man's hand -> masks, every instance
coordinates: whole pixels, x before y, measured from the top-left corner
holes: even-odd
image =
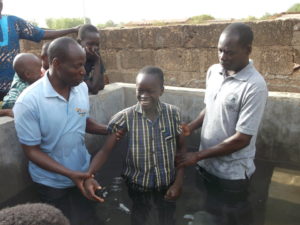
[[[83,49],[85,49],[87,56],[87,57],[95,62],[99,62],[100,65],[100,57],[99,48],[95,47],[87,47],[87,46]]]
[[[178,185],[177,186],[174,182],[174,184],[170,186],[166,193],[164,197],[167,200],[176,200],[180,195],[182,191],[182,187]]]
[[[117,141],[121,140],[126,133],[127,131],[123,129],[118,129],[115,134],[116,136]]]
[[[104,199],[96,195],[96,191],[100,189],[101,189],[101,187],[95,179],[91,178],[90,178],[86,180],[85,180],[84,184],[84,188],[86,195],[85,195],[88,199],[100,202],[104,202]]]
[[[181,123],[182,132],[183,136],[189,136],[191,134],[191,130],[189,126],[188,125],[188,124],[183,123],[182,125]]]
[[[84,187],[84,181],[92,176],[91,174],[87,173],[78,172],[74,171],[69,177],[76,185],[85,197],[86,195]]]
[[[180,153],[176,155],[175,159],[175,163],[177,168],[181,167],[185,167],[189,166],[194,165],[199,161],[197,155],[198,157],[198,152],[189,152],[185,153]]]

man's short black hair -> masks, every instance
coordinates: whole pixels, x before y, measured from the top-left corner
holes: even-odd
[[[99,33],[99,30],[94,26],[90,24],[87,24],[83,25],[79,28],[78,35],[77,39],[79,40],[83,40],[85,39],[87,34],[90,33]]]
[[[52,41],[49,46],[47,52],[49,60],[49,64],[51,64],[54,58],[59,58],[57,59],[63,60],[67,59],[69,56],[69,49],[71,45],[77,45],[81,47],[73,38],[67,37],[61,37]]]
[[[162,88],[164,85],[164,74],[162,70],[158,67],[152,66],[146,66],[142,68],[139,72],[140,75],[140,73],[142,74],[156,76],[159,80],[161,83]]]
[[[229,25],[224,29],[222,33],[230,34],[234,34],[238,35],[239,39],[239,43],[244,46],[252,45],[253,40],[254,36],[251,27],[246,24],[238,22],[237,23],[233,23]]]

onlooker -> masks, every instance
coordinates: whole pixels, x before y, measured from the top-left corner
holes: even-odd
[[[33,41],[38,42],[44,39],[51,39],[71,33],[74,33],[78,31],[79,27],[61,30],[46,30],[39,28],[24,20],[18,17],[10,15],[2,15],[3,4],[3,0],[0,0],[0,15],[1,19],[0,34],[0,62],[1,60],[0,69],[0,102],[9,90],[12,82],[15,71],[13,70],[12,63],[16,55],[20,52],[19,39],[25,39]]]
[[[254,159],[256,150],[255,145],[258,130],[263,114],[268,94],[266,83],[263,78],[255,68],[249,57],[252,49],[253,33],[251,29],[248,25],[241,23],[232,23],[224,29],[219,39],[218,45],[219,59],[219,63],[210,67],[207,73],[206,86],[206,91],[204,100],[206,107],[195,120],[188,124],[184,129],[187,134],[196,129],[202,126],[201,135],[200,148],[199,152],[194,152],[178,155],[176,162],[179,167],[198,164],[199,180],[205,185],[208,195],[206,201],[206,210],[215,215],[218,220],[218,224],[238,225],[243,224],[251,224],[251,208],[247,200],[250,179],[255,170]]]
[[[41,70],[41,76],[45,76],[44,75],[49,68],[48,53],[47,54],[48,48],[51,42],[49,41],[47,42],[45,42],[42,47],[41,54],[42,65]]]
[[[27,87],[34,82],[40,78],[41,71],[40,70],[41,66],[41,62],[40,58],[35,55],[31,53],[19,53],[15,58],[13,62],[13,67],[16,72],[12,83],[11,88],[6,96],[4,97],[2,105],[2,110],[0,110],[0,116],[13,116],[12,109],[18,97],[23,91]]]
[[[32,203],[26,204],[17,205],[13,207],[3,208],[5,209],[0,210],[0,225],[14,225],[18,224],[27,225],[70,225],[68,219],[64,216],[60,210],[52,206],[47,204],[37,203]]]
[[[86,24],[81,26],[78,33],[78,41],[85,50],[86,52],[86,56],[87,60],[85,66],[86,74],[84,80],[86,83],[91,94],[97,94],[100,89],[101,91],[104,87],[104,75],[105,69],[103,64],[101,58],[99,51],[100,40],[100,36],[99,32],[96,27],[90,24]]]
[[[72,224],[98,224],[95,217],[92,202],[87,199],[80,193],[79,188],[84,194],[83,181],[90,176],[87,172],[90,162],[90,155],[87,150],[84,142],[85,136],[85,132],[96,134],[107,134],[107,126],[95,123],[89,116],[89,101],[87,85],[82,81],[85,73],[84,65],[86,60],[86,54],[83,48],[74,40],[68,37],[62,37],[52,41],[49,46],[48,53],[50,67],[46,74],[33,85],[29,86],[18,98],[13,109],[15,117],[15,125],[18,137],[26,156],[30,160],[29,165],[29,171],[32,179],[36,185],[42,201],[53,205],[60,209],[69,219]]]
[[[120,129],[128,131],[128,142],[126,159],[123,174],[128,187],[128,193],[133,203],[131,217],[131,225],[141,225],[146,224],[149,214],[151,208],[154,203],[159,215],[159,224],[164,225],[175,225],[174,213],[176,205],[174,200],[180,196],[183,179],[183,168],[175,170],[175,157],[176,151],[181,152],[185,152],[185,147],[183,135],[181,135],[181,122],[179,109],[175,106],[160,102],[159,97],[163,94],[164,88],[164,80],[163,73],[160,68],[148,66],[142,69],[138,74],[136,80],[136,93],[138,104],[123,110],[115,115],[109,123],[109,127],[111,134],[102,148],[94,157],[90,166],[89,173],[93,174],[103,165],[116,143],[116,137],[115,132]],[[94,191],[100,188],[96,180],[92,178],[85,181],[85,186],[87,194],[90,199],[102,202],[104,200],[97,196]]]

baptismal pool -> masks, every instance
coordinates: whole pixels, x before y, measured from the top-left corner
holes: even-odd
[[[272,164],[262,161],[256,161],[257,169],[252,181],[249,200],[251,204],[253,216],[253,225],[300,225],[300,171],[278,168],[274,168]],[[109,160],[98,175],[99,182],[108,189],[107,201],[103,204],[98,204],[97,210],[99,215],[104,221],[105,225],[130,225],[130,214],[131,202],[127,195],[127,191],[126,186],[123,181],[119,176],[122,163],[122,151],[118,148],[113,151]],[[197,187],[196,182],[196,170],[193,166],[185,169],[185,175],[183,191],[181,197],[177,200],[176,207],[176,225],[215,225],[213,216],[204,211],[203,207],[205,195],[202,190]],[[148,225],[159,225],[158,216],[156,210],[152,210],[149,217]]]

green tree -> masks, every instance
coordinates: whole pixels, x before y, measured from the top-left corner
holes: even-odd
[[[194,16],[190,18],[189,18],[187,22],[192,24],[196,24],[201,23],[208,20],[214,20],[215,18],[213,16],[205,14],[202,15]]]
[[[298,4],[295,4],[286,11],[288,12],[300,12],[300,3],[296,3]]]
[[[119,25],[115,23],[111,20],[109,20],[104,24],[98,24],[97,27],[99,28],[112,27],[116,27]]]
[[[46,19],[46,23],[48,27],[48,28],[53,29],[62,29],[71,28],[80,25],[84,24],[84,22],[89,23],[90,23],[90,19],[88,18],[82,19],[84,18],[48,18]]]

